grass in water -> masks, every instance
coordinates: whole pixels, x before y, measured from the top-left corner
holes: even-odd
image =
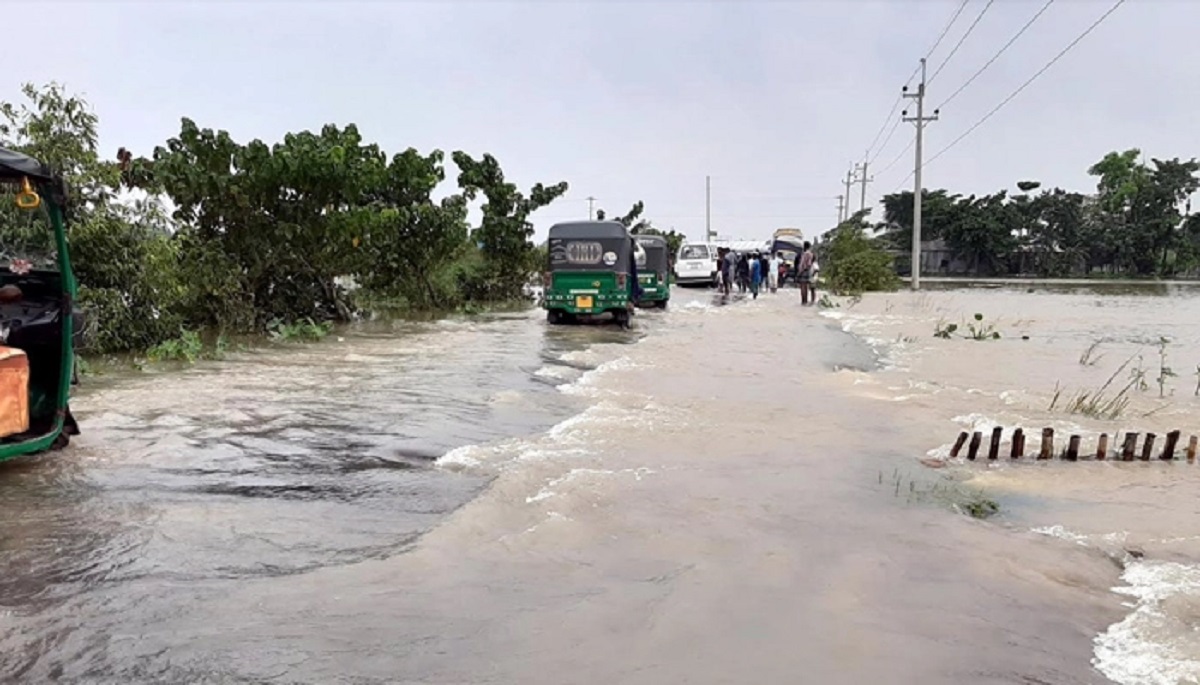
[[[898,497],[904,494],[907,503],[928,502],[951,509],[977,519],[987,519],[998,514],[1000,510],[1000,504],[981,491],[967,487],[955,481],[930,482],[920,482],[901,473],[895,468],[887,483],[893,491],[893,496]],[[880,471],[878,475],[878,481],[881,486],[885,484],[884,472]]]
[[[1101,360],[1105,356],[1102,354],[1097,355],[1096,353],[1103,340],[1098,339],[1091,344],[1081,355],[1079,359],[1080,365],[1087,366],[1093,366]]]
[[[1111,420],[1119,418],[1125,411],[1130,401],[1130,393],[1133,389],[1144,385],[1144,372],[1138,366],[1130,370],[1129,381],[1114,394],[1109,394],[1110,388],[1116,380],[1130,365],[1136,359],[1141,359],[1136,353],[1118,367],[1102,386],[1095,390],[1083,390],[1074,394],[1064,407],[1066,413],[1082,415],[1090,418]],[[1056,384],[1055,392],[1048,408],[1051,412],[1059,406],[1063,389]]]

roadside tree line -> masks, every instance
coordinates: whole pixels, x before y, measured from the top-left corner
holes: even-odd
[[[1037,181],[1019,181],[1013,194],[1006,190],[983,196],[954,194],[944,189],[924,191],[922,209],[922,239],[944,241],[962,272],[979,275],[1032,274],[1049,277],[1099,275],[1172,278],[1194,276],[1200,268],[1200,214],[1191,214],[1189,198],[1200,186],[1200,162],[1153,159],[1145,163],[1138,149],[1109,153],[1087,171],[1098,180],[1095,193],[1089,194],[1056,188],[1043,190]],[[908,191],[883,197],[884,221],[875,227],[884,245],[902,255],[911,248],[913,193]]]
[[[98,119],[86,102],[56,84],[23,87],[25,103],[0,103],[0,145],[35,156],[66,177],[71,190],[68,202],[69,237],[83,305],[88,312],[87,347],[94,352],[139,351],[199,331],[255,333],[298,322],[347,321],[371,302],[402,308],[442,310],[519,299],[529,273],[542,269],[529,216],[566,193],[568,183],[536,184],[526,192],[507,179],[495,157],[454,150],[449,157],[457,171],[455,192],[434,199],[447,176],[446,154],[439,149],[424,153],[412,148],[389,156],[377,145],[366,142],[354,124],[285,134],[279,143],[237,142],[225,131],[204,128],[184,117],[179,133],[142,157],[121,149],[116,160],[104,160],[97,150]],[[28,229],[7,209],[0,211],[0,245],[10,245]],[[481,202],[482,220],[470,225],[467,212],[472,202]],[[130,201],[132,189],[145,190],[143,199]],[[347,289],[348,278],[360,287]]]

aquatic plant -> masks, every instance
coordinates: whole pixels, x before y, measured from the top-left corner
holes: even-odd
[[[927,502],[942,506],[978,519],[987,519],[999,513],[1000,507],[999,503],[981,491],[968,488],[961,484],[950,480],[944,480],[937,482],[921,482],[910,476],[903,474],[896,467],[887,482],[893,491],[893,496],[898,497],[905,491],[906,503]],[[885,483],[883,471],[878,471],[878,482],[882,487]],[[907,487],[902,486],[907,479]]]
[[[192,364],[200,358],[204,347],[200,334],[196,330],[182,329],[178,337],[162,341],[149,349],[146,356],[150,361],[185,361]]]
[[[973,322],[965,323],[967,333],[961,337],[978,341],[1001,339],[1001,334],[995,328],[994,324],[987,324],[983,323],[984,316],[980,313],[976,313],[973,318]],[[939,320],[935,327],[934,337],[945,339],[950,339],[961,327],[957,324],[949,323]]]
[[[1115,395],[1109,396],[1107,393],[1114,382],[1129,366],[1135,359],[1140,359],[1140,355],[1135,354],[1127,360],[1096,390],[1084,390],[1077,392],[1065,406],[1066,413],[1082,415],[1091,418],[1111,420],[1119,418],[1124,412],[1130,401],[1129,393],[1137,386],[1144,383],[1144,372],[1139,375],[1140,365],[1131,369],[1130,380]],[[1052,411],[1056,409],[1062,396],[1063,389],[1056,383],[1055,392],[1047,410]]]
[[[277,320],[273,321],[268,328],[273,339],[286,342],[303,341],[313,341],[322,339],[332,331],[333,326],[331,322],[325,321],[317,322],[310,318],[305,318],[291,323],[287,323]]]
[[[950,339],[957,330],[958,328],[957,324],[950,323],[946,324],[943,320],[939,320],[935,326],[935,330],[934,337],[945,339]]]
[[[150,361],[159,362],[169,361],[193,363],[201,359],[218,360],[224,357],[230,346],[229,340],[225,334],[219,334],[211,346],[207,346],[199,332],[191,329],[182,329],[179,336],[162,342],[149,349],[146,354],[146,358]]]
[[[1096,352],[1103,341],[1097,338],[1082,354],[1079,359],[1080,365],[1087,366],[1093,366],[1099,362],[1104,356],[1103,354],[1095,355]]]
[[[980,340],[999,339],[1001,336],[993,324],[983,324],[984,316],[980,313],[974,315],[974,323],[967,323],[970,338],[976,340]]]
[[[1165,387],[1168,378],[1176,376],[1175,372],[1167,365],[1167,347],[1170,341],[1165,337],[1160,337],[1159,344],[1159,373],[1156,379],[1159,389],[1159,398],[1165,397]]]

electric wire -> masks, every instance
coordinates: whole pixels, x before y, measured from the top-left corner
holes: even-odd
[[[926,83],[931,84],[954,56],[986,14],[996,0],[988,0],[987,3],[959,40],[931,76],[927,79]]]
[[[982,74],[1020,38],[1049,8],[1056,0],[1047,0],[1038,12],[1028,21],[1021,28],[1016,34],[978,70],[936,108],[940,110],[952,101]]]

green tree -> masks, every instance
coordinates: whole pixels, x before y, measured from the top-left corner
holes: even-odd
[[[84,345],[97,352],[143,349],[178,334],[181,321],[178,306],[182,289],[177,250],[172,238],[172,227],[157,202],[118,203],[114,200],[120,183],[117,164],[100,160],[97,151],[98,117],[83,99],[70,95],[62,86],[52,83],[42,87],[26,84],[22,89],[26,103],[0,103],[0,145],[37,158],[63,176],[70,189],[67,208],[73,265],[80,284],[80,301],[87,314]],[[51,254],[49,227],[16,215],[9,204],[0,209],[0,243],[11,250],[30,245],[27,240],[41,241]]]
[[[567,191],[569,185],[564,181],[547,187],[540,183],[533,186],[527,196],[518,190],[515,184],[507,182],[497,160],[488,153],[477,160],[463,151],[454,151],[452,158],[459,171],[458,184],[468,202],[481,194],[484,198],[482,223],[470,234],[482,253],[482,266],[469,286],[475,297],[487,300],[518,299],[530,272],[540,270],[542,265],[535,263],[536,253],[531,242],[533,227],[529,220],[530,214],[554,201]]]

